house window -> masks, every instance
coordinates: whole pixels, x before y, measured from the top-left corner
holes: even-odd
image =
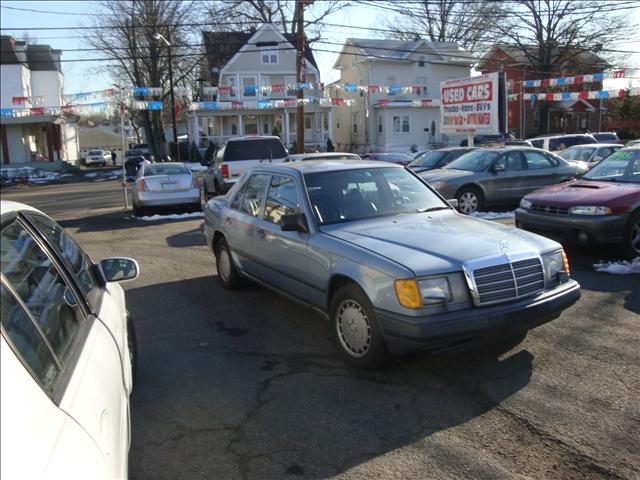
[[[420,55],[418,63],[418,67],[425,67],[425,57]]]
[[[261,97],[263,98],[267,98],[269,97],[271,92],[270,91],[269,86],[270,88],[270,80],[269,76],[260,75],[261,93]]]
[[[323,122],[324,130],[327,131],[329,130],[328,118],[328,114],[323,114]]]
[[[261,63],[264,64],[277,64],[278,62],[278,52],[277,50],[269,49],[264,49],[264,47],[261,51]]]
[[[393,116],[393,129],[394,133],[410,133],[410,121],[408,115],[403,115],[401,116]]]
[[[312,119],[311,115],[305,115],[304,122],[304,127],[306,130],[310,130],[312,127]]]
[[[417,78],[416,85],[420,87],[420,92],[419,90],[418,95],[425,96],[427,96],[427,77],[425,76],[418,76]]]
[[[232,120],[231,118],[231,135],[238,135],[238,128],[237,121],[234,117]]]
[[[296,84],[297,84],[296,77],[294,76],[286,76],[285,79],[286,86],[287,92],[287,97],[296,97],[297,93]]]
[[[242,76],[242,85],[243,93],[244,97],[256,97],[257,93],[257,84],[255,76]]]
[[[244,135],[254,135],[258,134],[258,126],[257,117],[254,115],[247,115],[243,117],[244,131]]]
[[[230,97],[234,97],[236,96],[237,84],[237,80],[235,76],[231,76],[227,77],[227,86],[231,87],[231,90],[229,95]]]

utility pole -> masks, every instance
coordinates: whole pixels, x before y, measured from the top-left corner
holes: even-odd
[[[297,22],[297,60],[296,64],[297,72],[297,104],[296,127],[296,153],[304,153],[304,93],[302,85],[306,80],[305,49],[304,42],[304,10],[305,0],[296,0]]]
[[[118,105],[120,120],[121,148],[122,170],[122,183],[123,187],[124,199],[125,210],[129,209],[128,200],[127,187],[126,174],[124,152],[125,154],[125,143],[124,120],[125,107],[124,100],[124,91],[120,85],[113,85],[117,87],[119,94],[119,105]]]
[[[180,146],[178,142],[176,111],[176,107],[174,87],[172,65],[172,59],[170,38],[170,34],[168,31],[167,35],[169,39],[167,39],[159,33],[154,33],[154,38],[157,40],[163,40],[167,47],[168,51],[168,68],[169,72],[170,94],[172,122],[173,136],[173,141],[176,152],[176,158],[179,163],[181,161]]]

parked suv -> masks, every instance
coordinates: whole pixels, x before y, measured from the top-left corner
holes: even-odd
[[[501,134],[489,135],[478,135],[474,136],[474,146],[478,146],[488,144],[503,144],[508,141],[516,140],[515,136],[509,133],[499,133]],[[463,139],[460,143],[460,147],[468,147],[468,139]]]
[[[575,145],[599,143],[591,134],[561,134],[559,135],[551,135],[536,137],[529,140],[534,147],[543,149],[549,151],[561,151]]]
[[[88,152],[84,162],[86,166],[91,165],[106,166],[107,162],[111,163],[112,159],[111,153],[107,151],[99,149],[93,149]]]
[[[216,152],[214,160],[204,175],[204,197],[206,201],[213,196],[226,193],[238,180],[246,170],[261,163],[283,163],[288,157],[288,152],[278,136],[251,136],[231,138]]]

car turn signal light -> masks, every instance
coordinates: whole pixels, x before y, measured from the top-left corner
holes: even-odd
[[[570,275],[570,269],[568,259],[564,250],[563,248],[561,251],[563,262],[563,266],[565,271],[567,275]]]
[[[417,283],[415,279],[406,279],[402,280],[396,280],[394,284],[397,297],[399,302],[403,307],[413,309],[418,309],[422,307],[422,303]]]
[[[138,191],[149,191],[149,190],[146,183],[144,179],[142,179],[138,181],[137,187]]]

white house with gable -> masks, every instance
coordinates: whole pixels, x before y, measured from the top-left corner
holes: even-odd
[[[201,102],[197,102],[198,109],[192,111],[190,125],[190,138],[199,138],[199,145],[206,145],[210,142],[220,145],[229,138],[244,135],[278,135],[287,146],[291,147],[296,138],[297,81],[296,74],[296,39],[294,35],[283,34],[271,24],[264,24],[257,29],[247,32],[203,32],[206,58],[202,65],[203,88]],[[304,127],[305,135],[305,146],[307,150],[325,149],[327,139],[331,137],[331,109],[325,102],[321,105],[320,75],[312,50],[305,44],[306,82],[309,86],[304,89],[305,105]]]
[[[372,151],[376,152],[422,150],[436,145],[457,144],[463,137],[442,135],[440,127],[439,102],[440,83],[446,79],[468,77],[473,63],[472,54],[454,43],[422,40],[410,41],[348,38],[334,65],[340,72],[340,80],[329,87],[331,97],[342,97],[346,103],[334,110],[334,142],[337,150],[364,152]]]

